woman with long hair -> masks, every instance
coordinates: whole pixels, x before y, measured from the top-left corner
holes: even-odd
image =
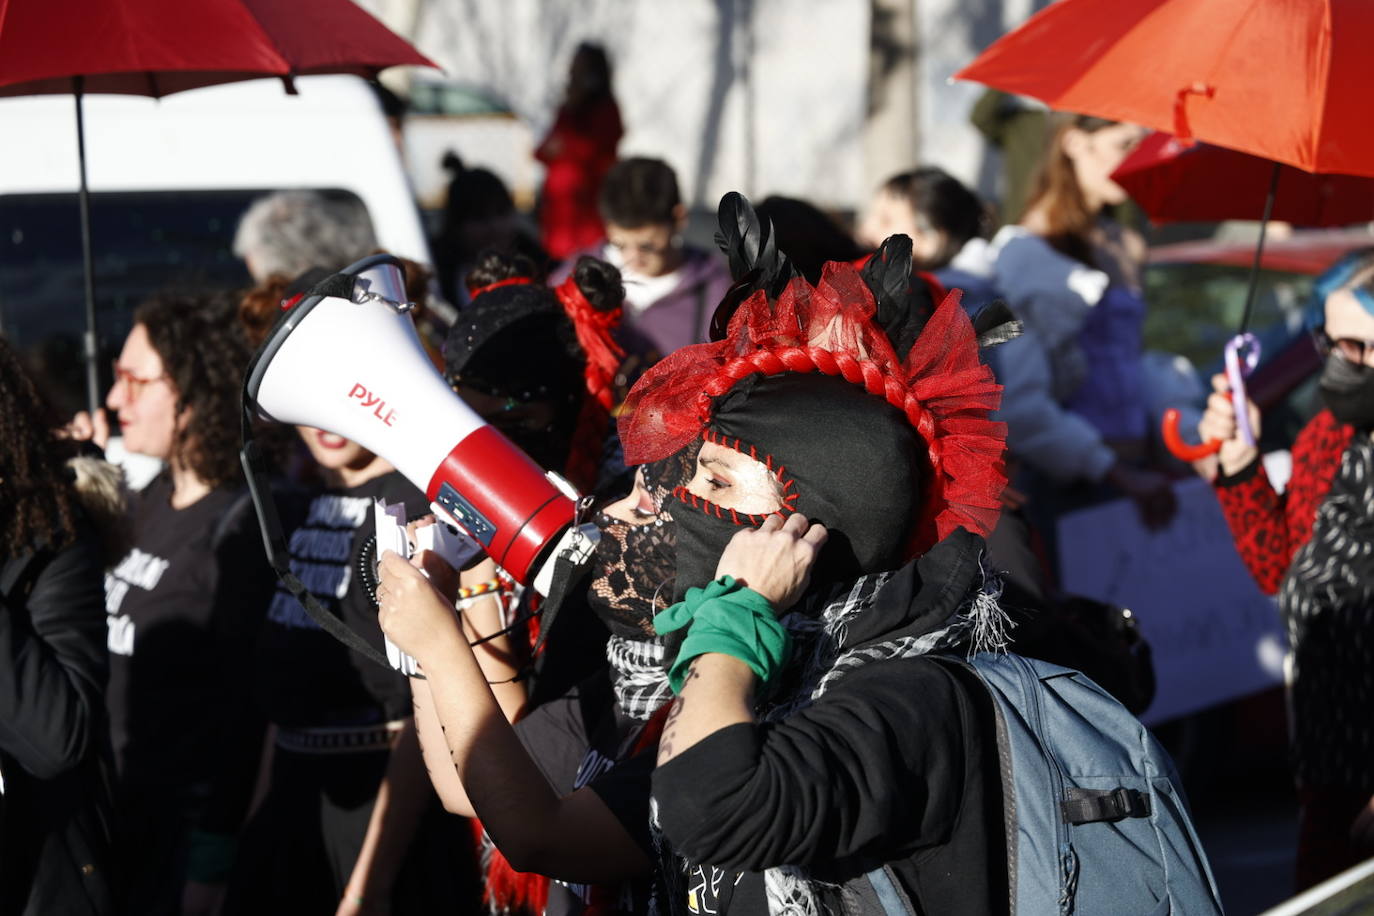
[[[1006,390],[1000,415],[1009,425],[1008,449],[1036,474],[1038,494],[1065,506],[1100,491],[1099,484],[1135,500],[1147,525],[1164,524],[1173,514],[1174,502],[1168,477],[1151,467],[1150,428],[1142,355],[1145,306],[1140,285],[1144,240],[1113,218],[1109,209],[1123,204],[1128,196],[1110,176],[1143,135],[1137,126],[1076,115],[1061,115],[1052,131],[1029,202],[1019,225],[1004,227],[994,239],[995,283],[1025,326],[1026,334],[999,353],[1001,378]]]
[[[92,458],[76,458],[53,436],[53,417],[12,347],[0,336],[0,787],[0,912],[24,916],[74,912],[107,914],[115,912],[109,857],[109,812],[107,728],[102,698],[108,676],[102,586],[105,553],[100,530],[113,524],[110,499],[89,508],[77,481],[98,463]],[[105,495],[117,497],[117,489],[107,477]],[[78,473],[71,462],[86,464]]]
[[[118,417],[126,449],[162,460],[167,467],[135,497],[130,512],[130,548],[106,579],[106,605],[111,672],[107,703],[117,767],[118,840],[128,887],[127,910],[146,914],[173,913],[196,908],[205,905],[226,877],[234,850],[224,838],[234,835],[247,807],[263,728],[249,701],[248,652],[269,600],[274,578],[266,561],[254,514],[241,480],[239,392],[250,352],[228,296],[163,295],[137,308],[133,327],[114,366],[114,383],[105,403]],[[250,774],[236,783],[223,774]]]

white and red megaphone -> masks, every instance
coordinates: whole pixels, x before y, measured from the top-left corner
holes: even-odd
[[[401,264],[390,255],[376,255],[360,261],[283,304],[284,313],[248,366],[244,392],[245,408],[276,422],[320,428],[354,441],[385,459],[428,496],[436,513],[461,528],[516,580],[547,594],[553,564],[547,561],[560,553],[563,543],[581,539],[577,553],[584,553],[588,532],[575,531],[576,493],[565,481],[547,474],[517,447],[473,412],[454,392],[434,368],[422,346],[410,316]]]

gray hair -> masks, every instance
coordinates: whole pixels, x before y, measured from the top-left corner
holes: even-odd
[[[233,243],[233,252],[246,262],[255,281],[260,283],[275,273],[293,278],[316,266],[333,272],[371,253],[378,248],[370,217],[358,198],[328,198],[315,191],[289,190],[276,192],[255,200],[240,220]]]

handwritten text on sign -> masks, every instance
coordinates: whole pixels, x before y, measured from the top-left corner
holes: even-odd
[[[1161,722],[1281,683],[1284,642],[1274,599],[1259,590],[1238,556],[1223,515],[1210,486],[1199,479],[1176,484],[1179,512],[1168,528],[1152,533],[1141,524],[1134,504],[1122,499],[1066,515],[1059,522],[1061,580],[1066,590],[1131,608],[1152,648],[1158,683],[1157,699],[1141,718],[1147,723]]]

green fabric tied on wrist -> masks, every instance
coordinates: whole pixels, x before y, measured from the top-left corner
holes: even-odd
[[[208,884],[220,884],[227,880],[235,859],[237,848],[237,837],[233,835],[216,833],[199,829],[192,829],[188,838],[186,873],[188,880]]]
[[[762,595],[744,586],[729,576],[723,576],[703,587],[688,589],[684,600],[656,615],[653,622],[654,630],[661,635],[691,626],[669,674],[669,682],[674,693],[679,693],[691,661],[701,655],[711,653],[726,654],[743,662],[766,684],[788,657],[789,634],[776,617],[772,605]]]

